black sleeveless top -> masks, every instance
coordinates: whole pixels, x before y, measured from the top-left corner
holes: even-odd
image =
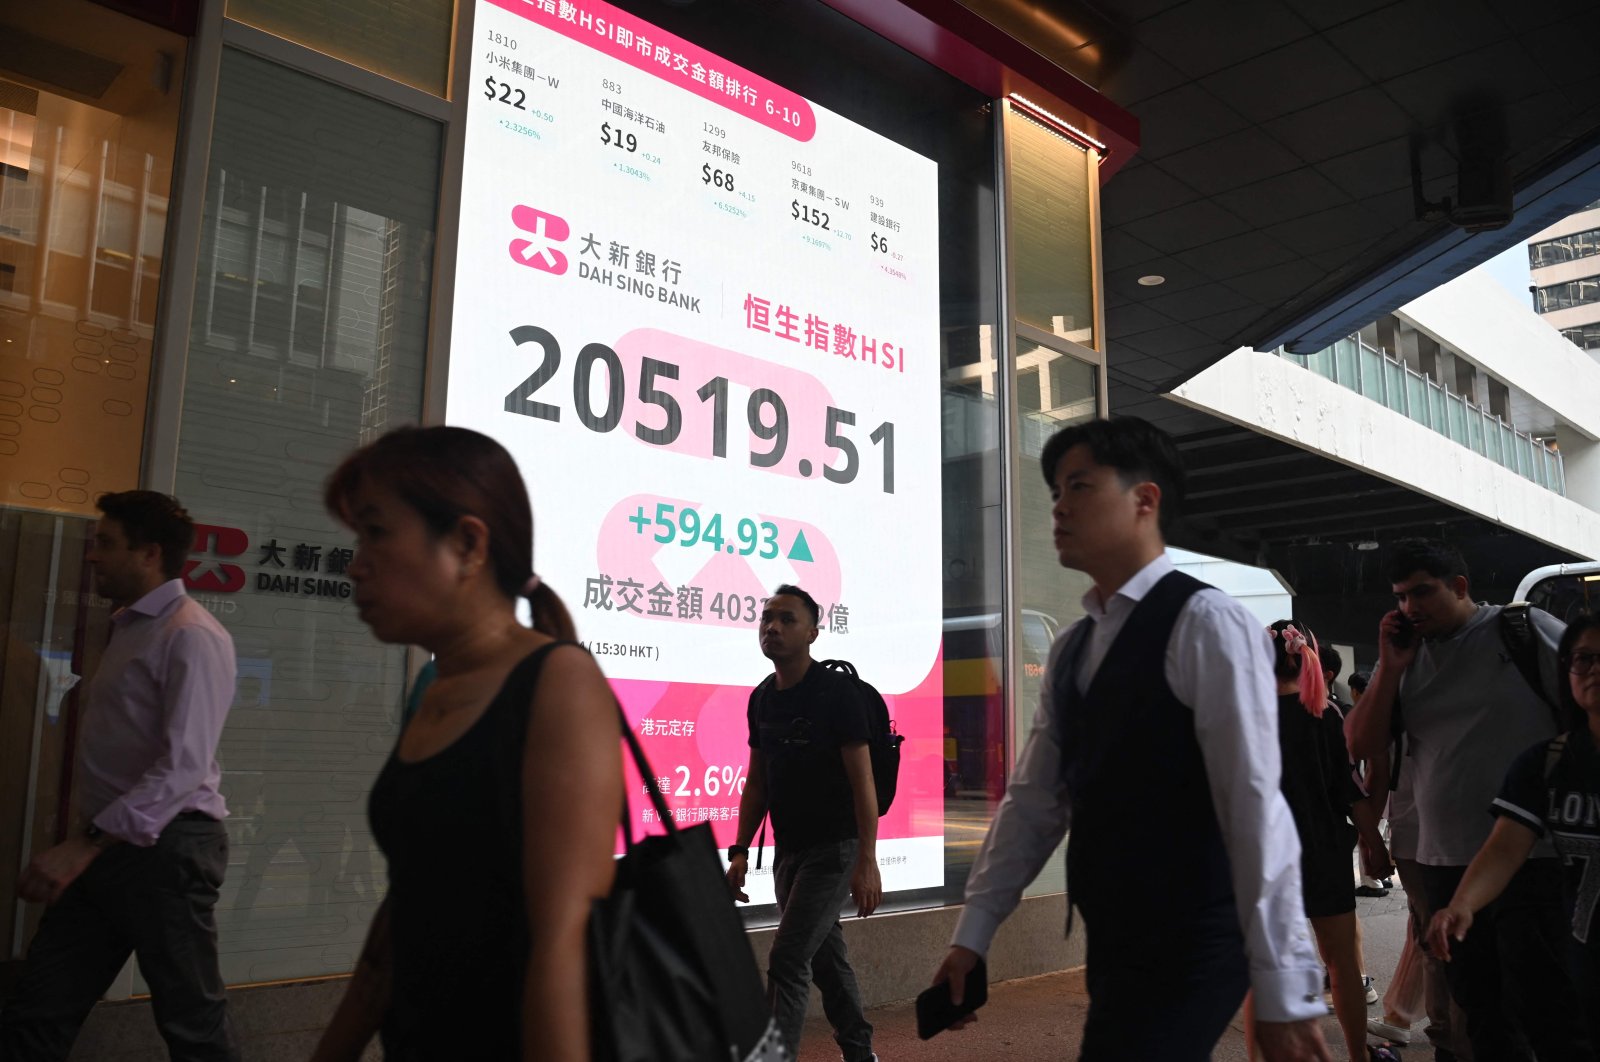
[[[397,745],[372,788],[368,820],[388,863],[388,896],[393,972],[390,1000],[380,1033],[387,1060],[520,1059],[521,1005],[528,950],[528,933],[522,883],[521,764],[530,704],[542,665],[556,643],[542,647],[515,666],[481,718],[452,744],[421,762],[401,762]]]
[[[1242,957],[1243,941],[1234,904],[1230,865],[1210,794],[1205,764],[1195,733],[1194,711],[1176,698],[1161,666],[1175,624],[1190,597],[1207,585],[1175,570],[1162,578],[1136,605],[1083,693],[1077,689],[1077,668],[1091,625],[1083,622],[1060,654],[1052,679],[1062,751],[1062,782],[1072,802],[1071,834],[1067,850],[1067,892],[1090,928],[1091,941],[1123,941],[1130,957],[1147,947],[1175,949],[1187,955],[1201,942],[1222,944]],[[1118,949],[1101,942],[1100,951],[1115,955]]]

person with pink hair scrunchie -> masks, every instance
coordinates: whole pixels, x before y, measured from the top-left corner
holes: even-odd
[[[1327,712],[1328,692],[1315,636],[1286,619],[1269,626],[1274,652],[1274,670],[1279,696],[1279,737],[1282,765],[1280,785],[1302,841],[1302,896],[1330,981],[1333,1008],[1345,1037],[1350,1059],[1364,1061],[1369,1057],[1366,1047],[1366,999],[1359,923],[1356,918],[1351,859],[1360,825],[1377,832],[1364,793],[1353,772],[1338,712]]]

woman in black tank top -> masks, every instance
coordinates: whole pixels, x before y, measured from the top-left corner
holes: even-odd
[[[357,533],[358,549],[349,569],[361,617],[382,642],[416,644],[434,653],[437,672],[373,788],[368,809],[374,834],[388,861],[390,890],[373,921],[354,976],[313,1057],[316,1062],[355,1060],[378,1033],[388,1060],[588,1059],[585,936],[592,901],[610,892],[622,783],[617,716],[610,688],[592,658],[573,642],[572,622],[558,597],[531,572],[532,518],[525,487],[509,454],[491,439],[465,428],[401,428],[347,458],[327,483],[326,504]],[[531,602],[534,630],[517,622],[514,602],[523,595]]]

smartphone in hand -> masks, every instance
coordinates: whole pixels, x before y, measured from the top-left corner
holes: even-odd
[[[948,982],[942,981],[919,994],[916,1000],[917,1031],[920,1039],[926,1040],[946,1029],[961,1018],[974,1012],[987,1001],[987,971],[985,962],[980,958],[966,978],[963,1002],[958,1006],[951,1002]]]

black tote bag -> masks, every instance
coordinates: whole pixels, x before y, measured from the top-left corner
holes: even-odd
[[[772,1021],[759,972],[742,923],[732,901],[709,822],[679,830],[655,781],[656,777],[619,706],[623,734],[666,833],[634,840],[625,795],[622,828],[625,846],[611,894],[593,905],[588,930],[592,1051],[595,1062],[771,1062],[792,1057]]]

